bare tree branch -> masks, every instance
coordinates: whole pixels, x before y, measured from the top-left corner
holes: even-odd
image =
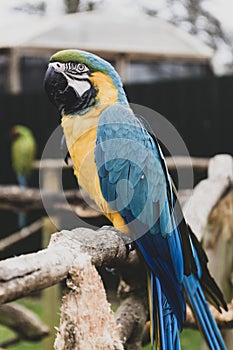
[[[148,313],[147,296],[146,291],[142,294],[135,294],[131,295],[123,301],[117,310],[115,316],[117,324],[120,326],[119,333],[122,340],[124,344],[127,344],[127,350],[140,350],[142,345],[142,340],[143,332],[147,318]]]
[[[40,230],[43,225],[43,223],[42,219],[40,219],[38,220],[16,232],[7,237],[0,240],[0,251],[2,251],[8,247],[29,236],[35,233],[39,230]]]
[[[0,303],[4,303],[27,295],[34,291],[50,286],[59,282],[67,277],[74,260],[79,253],[86,253],[91,256],[91,261],[97,268],[104,265],[111,266],[116,266],[123,270],[124,261],[126,267],[130,260],[133,264],[137,264],[137,259],[133,258],[135,251],[129,253],[122,238],[112,230],[105,229],[96,231],[84,228],[80,228],[70,231],[64,230],[60,232],[53,234],[48,248],[37,252],[7,259],[0,262]]]
[[[232,329],[233,327],[233,299],[228,305],[228,311],[226,311],[222,309],[222,313],[218,312],[211,304],[210,308],[212,313],[218,325],[221,329]],[[197,326],[193,315],[191,310],[188,305],[187,308],[186,317],[185,326],[186,327],[197,329]]]
[[[172,0],[166,0],[168,13],[167,15],[170,22],[176,25],[181,27],[185,26],[185,29],[192,34],[199,36],[202,40],[215,49],[218,49],[219,42],[224,43],[230,47],[232,46],[232,40],[228,33],[224,30],[221,23],[212,13],[205,9],[203,5],[204,1],[202,0],[182,0],[178,3],[183,7],[183,11],[178,12],[176,7],[177,3]]]
[[[18,186],[0,186],[0,209],[11,210],[16,211],[23,210],[24,212],[37,211],[44,215],[45,213],[41,196],[41,192],[42,192],[43,198],[50,204],[51,208],[51,212],[56,214],[60,211],[68,211],[72,210],[76,212],[77,215],[84,218],[99,217],[103,215],[90,198],[86,199],[85,195],[78,190],[72,190],[64,191],[64,193],[67,203],[64,203],[64,197],[58,192],[48,192],[30,188],[23,189]],[[185,201],[189,198],[191,194],[191,190],[183,190],[179,193],[181,201]]]
[[[198,169],[207,169],[209,161],[210,158],[198,157],[176,156],[172,156],[174,157],[165,157],[166,163],[169,169],[180,168],[180,167],[184,168],[188,168],[191,166]],[[60,168],[68,169],[72,169],[73,167],[72,162],[68,162],[70,164],[66,165],[63,159],[44,159],[42,160],[38,160],[34,161],[33,166],[34,169],[62,169]]]
[[[12,210],[16,212],[20,210],[26,212],[35,211],[42,215],[46,215],[42,200],[43,195],[43,200],[47,202],[47,207],[50,206],[50,212],[56,214],[63,211],[73,211],[79,216],[85,218],[94,217],[98,217],[102,215],[102,214],[91,199],[86,200],[84,195],[78,190],[70,190],[64,191],[64,195],[59,192],[47,191],[43,191],[36,189],[29,188],[23,189],[18,186],[0,186],[0,209],[7,210]],[[64,201],[64,196],[65,194],[66,201]]]
[[[191,197],[189,201],[185,204],[184,209],[184,213],[186,220],[190,226],[197,236],[199,240],[201,240],[205,231],[209,216],[214,207],[216,206],[224,194],[232,188],[233,180],[233,160],[232,156],[227,154],[223,155],[222,154],[211,158],[208,170],[208,178],[201,181],[194,189]]]
[[[37,341],[48,335],[49,331],[47,326],[43,323],[40,320],[34,313],[30,311],[26,308],[20,305],[15,303],[5,304],[0,306],[0,322],[1,324],[10,328],[18,334],[17,339],[32,341]],[[5,347],[2,344],[0,345]]]
[[[0,208],[3,209],[8,209],[8,208],[16,210],[22,209],[23,204],[23,211],[42,210],[43,206],[42,197],[50,203],[51,203],[51,206],[55,206],[60,203],[63,203],[63,195],[60,194],[60,192],[48,191],[32,188],[22,188],[18,186],[12,185],[5,186],[1,185],[0,188],[0,197],[1,201]],[[72,204],[79,204],[83,203],[83,197],[80,192],[81,191],[75,190],[64,191],[65,196],[68,202]]]
[[[103,265],[113,265],[127,258],[127,250],[123,240],[114,232],[107,230],[95,231],[83,228],[70,231],[64,230],[53,235],[48,248],[38,252],[7,259],[0,262],[0,303],[8,302],[27,295],[32,292],[55,284],[66,278],[70,268],[74,259],[80,251],[91,255],[93,264],[97,267]]]
[[[0,346],[0,350],[3,350],[9,347],[17,344],[21,342],[21,338],[18,336],[14,336],[16,337],[13,337],[4,341],[0,344],[1,348]]]

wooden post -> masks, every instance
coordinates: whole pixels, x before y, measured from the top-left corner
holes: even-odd
[[[127,59],[125,54],[118,54],[116,58],[116,69],[120,76],[123,83],[127,83],[128,73],[127,71],[128,65]]]
[[[42,294],[43,300],[44,319],[50,330],[50,336],[44,339],[44,343],[43,346],[44,350],[53,349],[53,346],[55,338],[55,326],[58,322],[59,318],[58,317],[60,305],[61,294],[60,290],[60,286],[61,285],[57,284],[44,290]],[[43,171],[42,176],[42,186],[43,190],[58,191],[60,190],[58,175],[58,170],[53,168],[47,168],[47,167],[42,170]],[[51,222],[50,217],[46,217],[42,220],[44,221],[42,232],[42,244],[45,249],[48,246],[52,233],[56,232],[59,221],[59,217],[53,217]]]
[[[9,55],[8,66],[7,86],[8,93],[9,92],[15,94],[20,92],[21,90],[21,86],[20,67],[20,56],[19,52],[15,49],[10,49],[9,53],[7,54]]]
[[[208,267],[212,275],[220,287],[227,303],[231,301],[233,297],[233,285],[231,279],[233,264],[233,190],[231,187],[226,194],[221,198],[211,212],[208,218],[208,222],[203,237],[203,246],[209,259]],[[211,159],[208,168],[208,180],[223,182],[227,177],[233,184],[233,158],[229,155],[218,155]],[[233,342],[233,330],[225,330],[222,332],[227,349],[231,349]],[[205,344],[202,349],[207,349]]]

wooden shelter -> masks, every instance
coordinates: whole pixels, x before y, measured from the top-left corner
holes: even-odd
[[[21,57],[30,56],[34,56],[38,57],[49,56],[57,50],[68,48],[78,48],[96,53],[109,60],[114,61],[118,70],[124,81],[127,81],[127,66],[128,62],[137,61],[159,61],[163,60],[193,62],[199,62],[210,67],[210,62],[213,55],[213,51],[195,37],[168,23],[158,18],[141,13],[123,13],[91,11],[66,15],[55,17],[19,16],[11,18],[10,23],[7,17],[1,20],[0,27],[0,54],[7,54],[8,74],[7,81],[8,87],[8,91],[15,93],[21,91],[21,83],[19,66]]]

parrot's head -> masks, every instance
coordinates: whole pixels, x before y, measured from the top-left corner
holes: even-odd
[[[78,50],[62,50],[52,56],[45,76],[44,87],[50,99],[57,107],[62,115],[76,115],[74,114],[84,115],[90,111],[90,109],[99,106],[108,105],[119,102],[128,105],[127,100],[122,86],[121,79],[111,64],[99,57],[91,53]]]
[[[29,135],[31,138],[32,134],[32,133],[30,129],[25,126],[21,125],[15,125],[15,126],[11,128],[10,133],[11,138],[14,140],[20,138],[28,137]]]

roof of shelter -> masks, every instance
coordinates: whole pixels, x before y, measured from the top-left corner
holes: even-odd
[[[213,55],[213,50],[194,36],[161,19],[141,13],[134,13],[130,14],[109,12],[93,11],[85,12],[53,17],[20,16],[15,18],[13,23],[13,17],[10,24],[8,19],[2,19],[0,25],[0,48],[5,49],[24,49],[29,48],[42,50],[47,49],[57,50],[68,48],[76,48],[106,55],[125,54],[131,58],[136,59],[142,58],[161,59],[179,59],[209,61]]]

